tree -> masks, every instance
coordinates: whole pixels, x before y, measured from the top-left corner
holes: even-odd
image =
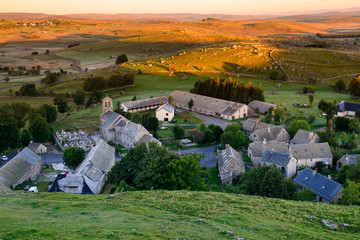
[[[93,77],[85,79],[83,83],[83,90],[86,91],[95,91],[102,90],[104,89],[106,84],[105,85],[105,80],[104,78],[100,76],[101,77]]]
[[[360,95],[360,75],[355,78],[350,81],[349,86],[348,88],[351,95],[355,97],[359,97]]]
[[[309,95],[309,101],[311,107],[312,105],[314,100],[314,96],[313,95]]]
[[[343,117],[339,117],[335,118],[335,131],[340,132],[349,132],[350,120],[350,119]]]
[[[41,83],[46,84],[52,84],[58,81],[59,79],[59,74],[54,72],[52,73],[48,73],[45,78],[41,80]]]
[[[25,129],[21,131],[21,142],[22,146],[28,146],[30,142],[31,140],[32,142],[32,137],[31,133],[29,129]]]
[[[31,109],[30,105],[28,103],[20,102],[14,102],[16,103],[12,103],[9,107],[10,107],[11,115],[11,120],[16,124],[19,129],[19,130],[24,127],[28,116],[29,116]]]
[[[355,203],[360,203],[360,184],[353,181],[351,181],[347,180],[347,186],[344,188],[342,196],[343,196],[345,202],[349,203],[350,206]]]
[[[224,132],[222,128],[218,125],[216,125],[216,127],[215,125],[213,129],[213,133],[215,137],[216,142],[217,141],[220,141],[220,138],[223,132]]]
[[[360,109],[358,109],[357,111],[356,109],[355,116],[355,117],[360,118]]]
[[[22,85],[19,91],[20,95],[23,96],[36,96],[37,94],[35,84],[24,84],[26,85]]]
[[[17,124],[11,123],[10,124],[3,125],[5,124],[0,124],[0,151],[8,150],[10,148],[15,148],[18,146],[19,140],[19,130],[16,125]]]
[[[334,114],[336,114],[337,110],[337,102],[335,99],[334,102],[327,102],[323,99],[321,99],[318,104],[318,108],[326,114],[326,117],[327,121],[328,121],[333,118]]]
[[[307,121],[303,120],[293,120],[289,125],[288,129],[287,129],[289,134],[290,134],[293,138],[298,131],[300,129],[307,131],[309,131],[311,129],[309,123]]]
[[[184,137],[185,131],[183,128],[176,124],[172,129],[174,136],[175,139],[182,139]]]
[[[137,100],[136,94],[132,99],[131,101],[133,101]]]
[[[358,134],[360,133],[360,122],[359,118],[354,118],[350,121],[349,128],[349,129]]]
[[[85,157],[85,150],[79,147],[69,147],[64,150],[63,159],[64,163],[68,166],[71,167],[75,167],[79,165],[84,159]]]
[[[201,123],[199,127],[199,130],[203,132],[205,131],[206,127],[207,126],[203,123]]]
[[[54,105],[56,105],[57,106],[58,112],[63,113],[68,111],[69,110],[66,96],[65,94],[57,94],[54,99]]]
[[[40,106],[40,107],[37,111],[42,117],[46,119],[48,123],[50,123],[54,122],[57,118],[57,111],[56,107],[53,106],[48,104],[44,104]]]
[[[223,134],[221,135],[220,140],[222,144],[223,145],[228,144],[235,149],[239,149],[243,147],[247,147],[248,143],[248,140],[247,140],[245,135],[241,128],[241,125],[238,123],[232,123],[234,124],[227,125]]]
[[[282,72],[278,71],[273,71],[269,74],[271,75],[269,76],[271,80],[279,80],[283,78],[284,76],[284,74]]]
[[[53,131],[52,127],[49,126],[47,122],[44,118],[39,116],[40,117],[36,117],[35,120],[32,121],[29,129],[32,135],[34,140],[38,142],[45,142],[50,140],[52,135]]]
[[[193,99],[190,99],[188,103],[188,106],[190,110],[191,110],[194,104],[194,103]]]
[[[206,128],[204,132],[204,136],[203,141],[205,143],[211,143],[215,141],[215,136],[212,130],[208,128]]]
[[[115,64],[116,62],[116,64],[120,64],[123,63],[128,62],[128,59],[126,54],[122,54],[118,56],[117,57]]]
[[[153,133],[156,133],[159,125],[159,120],[154,115],[150,113],[145,113],[147,114],[143,114],[142,117],[141,121],[143,126],[149,131]]]
[[[189,155],[185,155],[179,159],[175,159],[170,162],[167,167],[169,173],[168,182],[170,190],[179,190],[184,189],[194,191],[201,191],[206,189],[205,179],[203,178],[200,163],[200,156],[196,154]]]
[[[77,105],[83,105],[85,100],[85,93],[82,91],[77,91],[75,94],[74,99],[74,103]]]
[[[337,81],[335,85],[336,90],[340,92],[342,92],[346,89],[346,85],[344,81],[344,80],[341,79]]]

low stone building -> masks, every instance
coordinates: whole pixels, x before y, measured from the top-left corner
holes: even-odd
[[[342,185],[334,181],[329,178],[322,175],[308,168],[306,168],[297,175],[293,180],[303,188],[307,188],[316,194],[316,201],[320,202],[329,203],[335,203],[339,201],[342,197]]]
[[[297,160],[297,166],[307,166],[311,167],[315,166],[316,162],[320,161],[324,163],[329,166],[332,166],[333,156],[330,147],[328,143],[313,143],[309,144],[305,144],[291,145],[289,147],[289,151]]]
[[[42,154],[47,152],[47,147],[40,143],[30,142],[30,144],[28,146],[29,149],[38,154]]]
[[[175,113],[175,109],[172,105],[168,104],[164,104],[156,110],[156,118],[160,121],[171,121],[174,117]]]
[[[320,138],[315,132],[307,131],[300,129],[299,129],[295,136],[290,140],[290,143],[295,144],[303,144],[314,143],[318,143],[320,140]]]
[[[221,182],[227,184],[232,184],[232,181],[239,178],[239,174],[240,175],[245,172],[245,165],[241,156],[238,152],[234,150],[231,146],[227,144],[225,150],[222,150],[218,151],[218,169]]]
[[[253,141],[261,141],[265,140],[269,142],[273,141],[280,142],[288,142],[290,141],[290,137],[289,133],[285,130],[285,128],[279,126],[275,126],[273,127],[269,127],[254,131],[249,137],[250,140]]]
[[[12,159],[3,166],[0,170],[0,184],[10,189],[15,187],[25,181],[32,180],[38,175],[40,174],[42,168],[41,161],[41,157],[26,147]]]
[[[124,112],[128,112],[132,113],[137,112],[146,111],[150,110],[155,109],[167,103],[168,103],[168,98],[164,96],[160,97],[158,97],[140,100],[125,102],[121,104],[121,108],[122,108]]]
[[[172,102],[176,107],[185,109],[189,109],[188,105],[191,99],[193,100],[193,106],[191,109],[192,111],[197,112],[203,114],[211,115],[216,117],[220,117],[224,119],[230,120],[243,118],[248,116],[248,109],[247,105],[240,103],[225,100],[206,96],[176,90],[169,95],[173,100]]]
[[[272,150],[275,152],[285,153],[285,154],[289,153],[287,145],[287,143],[283,142],[274,142],[260,141],[257,141],[250,143],[248,149],[248,156],[251,160],[252,163],[254,167],[258,167],[261,165],[262,157],[265,151],[268,150]]]
[[[249,136],[254,132],[258,130],[268,128],[276,126],[271,124],[265,123],[260,121],[260,119],[252,119],[250,118],[242,122],[242,126],[246,135]]]
[[[70,173],[66,175],[62,174],[58,175],[56,179],[50,188],[48,192],[62,192],[82,194],[99,194],[101,191],[106,179],[106,175],[115,164],[115,149],[102,140],[100,140],[98,144],[90,151],[86,158],[75,171],[74,173]]]
[[[296,173],[296,166],[297,168],[296,159],[288,153],[284,153],[276,152],[272,150],[266,150],[262,156],[261,165],[271,165],[275,167],[285,174],[284,175],[288,178],[292,178]]]
[[[354,164],[356,167],[359,163],[360,165],[360,154],[346,154],[338,160],[336,166],[336,170],[339,171],[344,165],[349,164]]]
[[[264,114],[268,113],[270,108],[276,109],[277,105],[261,101],[256,100],[249,102],[248,106],[251,110],[251,115],[258,113]]]

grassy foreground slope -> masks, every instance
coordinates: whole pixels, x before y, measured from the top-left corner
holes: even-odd
[[[4,193],[0,194],[0,239],[94,239],[103,238],[118,239],[122,238],[129,239],[234,239],[234,236],[250,239],[360,239],[360,208],[356,206],[352,207],[331,205],[317,203],[289,201],[242,195],[227,194],[210,192],[166,191],[145,191],[143,192],[129,192],[125,194],[119,194],[114,198],[104,195],[95,196],[58,193],[45,193],[33,194],[20,192]],[[350,224],[345,228],[338,227],[334,230],[327,229],[319,220],[305,218],[304,214],[313,216],[340,224]]]

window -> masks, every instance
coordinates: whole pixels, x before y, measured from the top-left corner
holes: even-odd
[[[166,116],[168,116],[168,113],[166,113]]]
[[[309,160],[310,164],[311,163],[315,161],[312,159]]]

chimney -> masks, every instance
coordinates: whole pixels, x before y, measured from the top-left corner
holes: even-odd
[[[228,145],[227,143],[225,146],[226,149],[230,147],[229,143]]]
[[[32,141],[30,141],[30,144],[34,142]]]
[[[264,137],[263,141],[263,145],[264,143],[266,146],[267,142],[267,141]]]
[[[271,154],[275,153],[274,152],[274,149],[271,149]]]
[[[348,154],[347,153],[345,157],[346,163],[349,163],[349,159],[350,159]]]
[[[315,171],[317,170],[313,170],[312,173],[313,176],[315,176],[317,172]]]
[[[328,174],[328,179],[332,179],[330,174],[329,176]]]

